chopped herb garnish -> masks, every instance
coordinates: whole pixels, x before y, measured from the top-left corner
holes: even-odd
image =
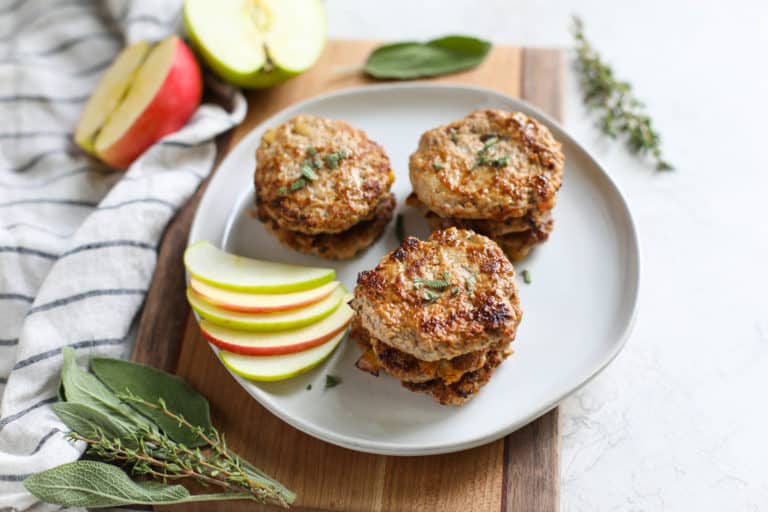
[[[435,161],[432,163],[432,167],[436,170],[439,170],[443,168],[445,166],[439,161]]]
[[[310,383],[309,385],[308,383],[305,389],[308,391],[312,389],[312,384]]]
[[[494,159],[490,162],[493,167],[501,168],[506,167],[509,163],[509,156],[505,155]]]
[[[450,274],[446,270],[443,274],[443,279],[426,279],[416,276],[414,279],[414,288],[418,290],[423,285],[427,288],[431,288],[432,290],[428,289],[423,291],[422,299],[429,302],[436,300],[444,290],[450,286]]]
[[[288,191],[287,187],[283,187],[285,186],[278,188],[278,191],[277,191],[279,195],[284,195],[288,193]]]
[[[483,150],[486,151],[491,147],[496,144],[499,140],[498,136],[492,135],[484,141],[484,145]]]
[[[306,181],[304,178],[300,178],[291,183],[290,188],[291,191],[295,191],[300,189],[304,187],[306,185]]]
[[[338,385],[342,382],[342,378],[332,375],[328,374],[326,375],[325,388],[323,389],[329,389],[334,387]]]
[[[317,154],[317,150],[314,146],[310,146],[307,151],[308,155],[313,156],[314,156]]]
[[[482,148],[477,153],[475,162],[470,170],[476,169],[477,167],[490,164],[494,167],[500,168],[508,166],[509,161],[509,156],[503,156],[495,158],[489,158],[488,153],[491,147],[492,147],[500,141],[499,137],[494,134],[485,134],[480,137],[480,139],[484,144]]]
[[[446,272],[443,279],[426,279],[418,277],[418,276],[414,278],[414,282],[418,285],[422,284],[429,288],[433,288],[439,290],[443,290],[450,286],[449,278],[449,274]]]
[[[458,136],[456,131],[455,129],[451,129],[449,132],[451,141],[455,144],[457,144],[458,140]]]
[[[528,269],[524,269],[521,274],[522,274],[523,279],[526,284],[531,284],[532,280],[531,275]]]
[[[304,163],[301,168],[301,176],[309,180],[315,180],[319,177],[308,163]]]
[[[452,288],[451,292],[452,296],[456,296],[459,292],[459,288],[455,286],[455,287]]]
[[[334,169],[338,167],[339,161],[347,157],[348,155],[347,151],[341,150],[330,154],[325,157],[325,162],[329,168]]]
[[[400,243],[405,239],[405,234],[404,219],[402,214],[397,214],[395,222],[395,234],[397,238]]]
[[[322,159],[319,156],[315,155],[312,161],[314,167],[317,169],[321,168],[323,165]]]

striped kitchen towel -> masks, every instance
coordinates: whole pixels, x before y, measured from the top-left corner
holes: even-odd
[[[79,113],[99,78],[123,46],[139,39],[157,40],[180,29],[180,0],[0,0],[0,511],[56,509],[39,503],[23,489],[22,481],[27,475],[78,458],[84,447],[65,440],[65,428],[49,406],[56,400],[62,347],[74,347],[81,365],[92,355],[126,356],[134,322],[147,291],[156,261],[156,250],[166,225],[210,171],[215,155],[213,137],[243,120],[246,108],[242,94],[231,89],[232,111],[213,105],[202,105],[186,126],[153,146],[124,173],[99,165],[73,146],[72,135]]]

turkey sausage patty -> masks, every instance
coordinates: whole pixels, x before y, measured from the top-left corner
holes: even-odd
[[[378,206],[388,194],[394,178],[388,157],[380,145],[370,140],[364,132],[342,121],[313,116],[301,115],[265,132],[256,154],[257,165],[254,178],[257,205],[282,229],[304,234],[339,233],[373,217]]]
[[[518,294],[514,280],[514,268],[497,244],[486,237],[470,231],[451,228],[434,232],[425,242],[408,236],[399,247],[384,257],[376,268],[359,274],[351,307],[357,312],[361,324],[373,338],[423,361],[435,361],[452,358],[506,343],[514,339],[521,316]]]
[[[422,135],[417,149],[409,159],[410,177],[414,191],[420,200],[432,211],[443,217],[500,221],[524,216],[530,211],[551,209],[562,180],[564,157],[560,145],[544,125],[522,113],[497,110],[479,110],[462,119],[430,130]]]

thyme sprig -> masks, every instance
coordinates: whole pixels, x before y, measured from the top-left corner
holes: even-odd
[[[645,113],[644,106],[633,94],[631,84],[615,79],[613,69],[604,62],[599,54],[585,37],[583,23],[579,17],[573,16],[573,34],[576,44],[576,69],[580,75],[580,83],[583,93],[583,100],[587,107],[598,115],[598,125],[603,133],[612,138],[624,137],[631,152],[636,154],[651,155],[658,171],[672,170],[673,166],[663,159],[660,134],[653,127],[651,118]]]
[[[98,426],[92,433],[84,435],[73,431],[68,434],[70,438],[85,442],[88,446],[89,452],[103,460],[118,462],[129,465],[133,474],[147,476],[164,481],[178,479],[191,479],[205,486],[214,486],[226,493],[236,493],[243,498],[265,503],[288,507],[294,496],[275,481],[230,450],[227,446],[225,438],[214,428],[207,432],[201,427],[193,425],[182,416],[170,410],[162,398],[156,403],[147,401],[130,392],[117,393],[118,398],[128,403],[139,404],[156,410],[197,435],[207,443],[203,450],[189,447],[168,437],[165,433],[144,425],[138,425],[124,438],[109,438]]]

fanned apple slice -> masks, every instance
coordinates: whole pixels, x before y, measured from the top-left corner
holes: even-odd
[[[326,23],[324,7],[321,0],[190,0],[185,0],[183,9],[185,25],[192,41],[211,67],[223,78],[236,85],[255,88],[269,87],[298,74],[311,67],[321,54],[326,38]]]
[[[249,331],[275,331],[291,329],[312,324],[332,314],[342,303],[347,292],[341,285],[330,295],[321,301],[305,307],[282,312],[270,313],[241,313],[220,309],[207,303],[190,288],[187,289],[187,297],[191,306],[202,318],[220,326]]]
[[[199,241],[189,246],[185,252],[184,261],[186,268],[194,278],[204,283],[230,290],[259,293],[284,293],[308,290],[333,281],[336,272],[331,268],[305,267],[242,257],[221,250],[206,241]]]
[[[328,296],[342,283],[338,281],[333,281],[310,290],[280,294],[261,294],[228,290],[213,286],[192,278],[189,285],[201,298],[213,305],[225,310],[249,313],[265,313],[283,311],[304,307],[319,301]]]
[[[150,50],[151,46],[147,41],[139,41],[123,50],[109,67],[86,104],[75,132],[75,142],[82,148],[95,156],[94,139],[111,113],[116,109],[132,82],[137,72]]]
[[[270,332],[252,332],[236,330],[220,326],[205,320],[200,321],[199,326],[203,335],[207,340],[225,350],[235,353],[246,355],[275,355],[292,353],[310,349],[327,341],[346,329],[353,315],[353,310],[346,304],[341,304],[332,314],[308,326],[284,331]]]
[[[260,381],[275,381],[289,378],[304,372],[316,366],[329,357],[346,335],[346,329],[326,342],[308,350],[283,355],[263,356],[251,356],[238,354],[222,350],[219,355],[225,366],[235,373],[248,379]]]

